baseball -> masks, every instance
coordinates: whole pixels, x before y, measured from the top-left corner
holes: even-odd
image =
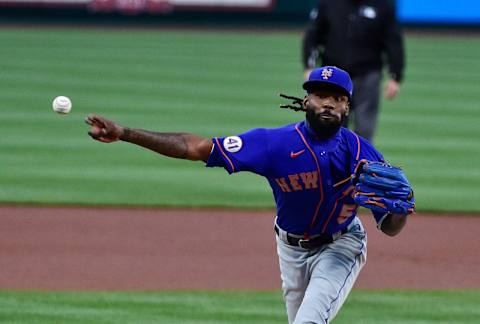
[[[63,114],[67,114],[71,111],[72,105],[71,101],[68,97],[64,96],[57,96],[53,101],[52,105],[53,109],[56,113]]]

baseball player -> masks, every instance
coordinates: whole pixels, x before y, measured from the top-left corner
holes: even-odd
[[[281,107],[305,111],[305,120],[274,129],[253,129],[242,134],[224,137],[205,138],[189,133],[162,133],[124,127],[100,116],[92,114],[85,119],[90,126],[89,134],[93,139],[104,142],[124,141],[138,145],[169,157],[184,159],[204,161],[208,167],[223,167],[230,173],[249,171],[266,177],[272,189],[276,205],[276,216],[274,225],[284,298],[286,305],[289,323],[327,323],[333,319],[344,302],[366,261],[367,251],[365,230],[356,216],[358,205],[371,209],[379,228],[388,235],[393,236],[400,232],[406,223],[407,215],[413,212],[415,207],[412,189],[402,170],[386,163],[380,153],[367,141],[346,128],[341,127],[343,119],[347,116],[352,92],[352,82],[347,72],[333,66],[326,66],[314,70],[302,87],[308,92],[304,99],[281,95],[294,101]]]

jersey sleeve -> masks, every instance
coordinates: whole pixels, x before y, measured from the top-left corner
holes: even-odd
[[[266,129],[254,129],[240,135],[224,137],[216,137],[212,138],[213,146],[212,150],[206,165],[208,167],[224,167],[230,174],[235,172],[244,171],[249,171],[261,175],[265,175],[267,171],[269,155],[268,152],[268,135]]]

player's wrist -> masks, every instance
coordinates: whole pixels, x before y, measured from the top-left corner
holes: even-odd
[[[119,126],[118,125],[119,132],[119,136],[118,138],[123,141],[129,141],[131,132],[131,129],[127,127]]]

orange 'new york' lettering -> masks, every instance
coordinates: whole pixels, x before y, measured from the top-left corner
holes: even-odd
[[[283,192],[291,192],[291,190],[288,184],[285,179],[286,178],[277,178],[275,180],[280,187]]]
[[[317,171],[311,171],[313,172],[308,172],[300,173],[300,176],[304,184],[306,190],[307,189],[314,189],[318,187],[318,175]]]
[[[299,182],[298,183],[299,178],[298,174],[293,174],[288,176],[289,178],[290,184],[294,191],[304,190],[303,189],[303,188]]]

